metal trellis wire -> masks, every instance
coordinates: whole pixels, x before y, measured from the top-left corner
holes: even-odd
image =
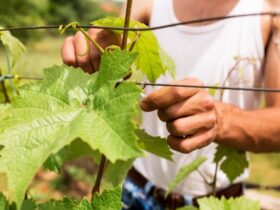
[[[74,27],[79,28],[88,29],[92,28],[101,29],[115,30],[130,31],[140,32],[141,31],[151,31],[164,29],[178,26],[183,25],[188,25],[197,23],[201,23],[210,22],[227,19],[232,19],[249,17],[260,16],[270,16],[275,17],[280,16],[280,11],[271,11],[269,12],[256,13],[244,14],[233,15],[227,16],[220,16],[209,18],[190,20],[192,21],[184,21],[171,24],[164,25],[152,27],[142,28],[112,27],[108,26],[86,25],[77,25]],[[206,86],[208,85],[202,86],[196,85],[174,84],[155,83],[139,82],[135,82],[135,84],[143,86],[149,86],[172,87],[194,88],[205,89],[214,89],[223,90],[244,91],[265,92],[276,93],[280,93],[280,89],[271,88],[255,87],[241,87],[219,86]],[[59,29],[64,27],[67,25],[45,25],[41,26],[32,26],[14,27],[0,28],[0,32],[7,31],[11,31],[34,30],[42,30]],[[14,79],[16,78],[26,80],[42,80],[42,78],[37,78],[27,77],[15,75],[4,75],[0,77],[0,81]]]
[[[92,25],[77,25],[76,28],[91,29],[89,28],[104,29],[112,30],[133,31],[152,31],[157,30],[174,27],[182,25],[188,25],[198,23],[202,23],[215,21],[227,19],[243,18],[247,17],[260,16],[271,16],[275,17],[280,16],[280,12],[278,11],[272,11],[268,12],[256,13],[243,14],[224,16],[220,16],[208,18],[198,19],[193,20],[189,21],[184,21],[171,24],[164,25],[152,27],[142,28],[117,27]],[[54,29],[58,29],[67,25],[44,25],[42,26],[32,26],[14,27],[0,28],[0,32],[3,31],[12,31],[31,30]]]

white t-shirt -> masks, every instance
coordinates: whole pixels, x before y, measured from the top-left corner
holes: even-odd
[[[247,17],[223,20],[204,26],[181,26],[155,31],[155,34],[161,46],[174,60],[176,64],[176,80],[188,77],[194,77],[201,80],[208,85],[223,85],[243,87],[253,87],[261,84],[262,73],[261,68],[264,55],[264,49],[262,37],[260,16]],[[144,158],[137,159],[134,164],[135,168],[154,184],[165,189],[174,178],[180,168],[191,162],[198,156],[204,156],[209,159],[199,168],[200,173],[211,182],[215,171],[215,166],[212,162],[215,151],[216,144],[212,144],[202,149],[194,151],[189,154],[182,154],[174,151],[173,162],[168,161],[149,154]],[[154,0],[154,4],[150,22],[150,26],[158,26],[178,22],[174,13],[172,0]],[[236,91],[225,91],[222,100],[227,103],[234,104],[244,109],[252,109],[257,108],[259,101],[259,94],[254,92]],[[193,172],[186,180],[175,189],[176,192],[193,196],[204,195],[211,192],[211,188],[204,182],[202,176],[197,172]],[[148,133],[155,136],[167,137],[168,135],[165,124],[158,119],[156,112],[150,113],[143,113],[143,126]],[[254,13],[261,12],[263,4],[263,0],[241,0],[228,15]],[[227,187],[230,183],[225,175],[219,170],[217,178],[217,185],[218,189]],[[157,82],[164,83],[170,83],[173,79],[168,75],[160,78]],[[237,179],[237,181],[244,180],[248,175],[247,171]],[[153,92],[154,88],[148,87],[146,89],[147,93]],[[216,99],[219,100],[220,94],[216,92]]]

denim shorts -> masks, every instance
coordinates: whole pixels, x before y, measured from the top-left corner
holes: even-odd
[[[151,194],[151,191],[154,186],[151,182],[147,182],[143,189],[142,188],[135,184],[131,179],[128,178],[127,177],[123,186],[122,197],[123,206],[122,210],[164,210],[164,207],[156,200],[154,198]],[[185,204],[186,205],[192,205],[192,197],[188,196],[184,196]]]

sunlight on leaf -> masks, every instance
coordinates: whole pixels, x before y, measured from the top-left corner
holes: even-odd
[[[19,59],[22,54],[22,53],[26,51],[26,49],[23,44],[8,31],[2,31],[4,32],[0,32],[0,40],[7,49],[8,51],[11,62],[11,66],[14,67],[16,63]],[[4,27],[0,27],[1,29]]]
[[[173,181],[169,184],[165,194],[166,197],[172,190],[173,192],[174,188],[186,178],[187,178],[188,175],[199,168],[206,160],[206,158],[204,157],[197,157],[193,162],[187,165],[182,167],[177,174]]]
[[[220,145],[219,145],[215,154],[214,162],[218,164],[222,160],[220,168],[227,176],[228,178],[232,183],[238,176],[240,176],[248,166],[249,164],[246,157],[246,153],[242,151],[239,151],[235,149]]]
[[[199,210],[260,210],[260,207],[259,202],[250,200],[246,198],[243,196],[244,197],[226,199],[226,198],[223,197],[220,199],[213,197],[208,197],[202,198],[198,200],[199,206],[200,207]]]
[[[175,72],[175,64],[169,56],[161,49],[157,40],[152,31],[141,31],[132,51],[139,54],[135,62],[136,67],[144,73],[149,81],[155,82],[159,76],[166,74],[168,70],[174,78]],[[108,17],[91,22],[92,25],[105,26],[123,27],[124,23],[124,19],[115,17]],[[131,21],[129,27],[134,28],[132,27],[147,28],[145,24],[135,21]],[[129,31],[128,36],[130,41],[128,44],[128,50],[132,43],[135,38],[137,32]],[[122,30],[112,30],[118,34],[122,34]]]

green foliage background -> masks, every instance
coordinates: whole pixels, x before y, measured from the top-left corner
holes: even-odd
[[[68,23],[74,21],[78,21],[83,24],[86,24],[91,21],[104,16],[109,13],[103,10],[101,6],[105,1],[81,0],[39,0],[5,0],[5,3],[0,3],[0,25],[4,27],[19,26],[44,25],[42,24],[61,24]],[[13,34],[20,39],[25,41],[29,39],[41,38],[44,33],[41,31],[21,31],[13,33]],[[110,11],[109,15],[113,15]],[[119,4],[116,3],[112,6]]]

